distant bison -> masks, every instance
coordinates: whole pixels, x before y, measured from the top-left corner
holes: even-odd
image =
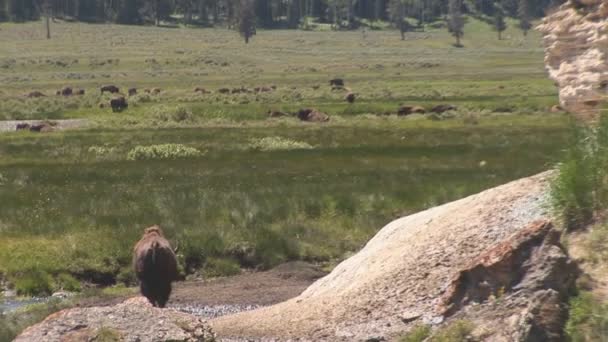
[[[431,112],[440,114],[449,111],[458,109],[457,108],[457,107],[453,105],[447,104],[441,104],[443,105],[438,105],[434,107],[430,110]]]
[[[411,106],[403,105],[401,106],[400,106],[397,112],[398,117],[399,116],[406,116],[412,114],[422,114],[426,113],[426,111],[423,107],[417,106]]]
[[[119,93],[119,88],[113,85],[105,85],[107,86],[102,86],[100,89],[102,94],[106,92],[113,93],[111,94]]]
[[[129,96],[133,96],[137,95],[137,89],[135,88],[132,88],[128,89],[128,94]]]
[[[85,95],[85,90],[83,89],[79,89],[75,91],[75,94],[78,95]]]
[[[72,88],[68,87],[63,87],[65,88],[61,89],[60,94],[63,96],[70,96],[74,93],[73,92]]]
[[[351,104],[355,102],[356,97],[354,93],[350,92],[345,96],[345,100],[349,103],[351,103]]]
[[[39,91],[32,91],[25,96],[29,98],[34,98],[45,97],[46,95]]]
[[[177,265],[176,256],[169,242],[164,236],[160,226],[153,226],[145,229],[143,236],[135,246],[133,253],[133,265],[136,276],[140,283],[140,290],[142,295],[146,297],[153,306],[157,307],[164,308],[170,296],[172,289],[171,282],[178,279]]]
[[[128,108],[128,104],[126,100],[123,96],[112,99],[110,102],[110,105],[112,109],[113,112],[120,112],[127,108]]]
[[[230,93],[230,89],[228,88],[222,88],[218,89],[218,92],[222,94],[225,94]]]
[[[153,88],[151,91],[152,94],[156,95],[160,94],[162,90],[159,88]]]
[[[339,78],[337,78],[329,81],[331,86],[334,87],[344,87],[344,80]]]
[[[16,130],[18,131],[25,130],[29,130],[31,126],[27,123],[18,123],[16,126]]]
[[[194,89],[194,92],[204,94],[208,94],[212,92],[202,87],[198,87]]]
[[[31,125],[28,129],[32,132],[49,132],[53,131],[53,128],[51,124],[47,123],[42,123],[40,124]]]
[[[317,110],[313,109],[302,109],[298,111],[296,115],[299,119],[303,121],[314,122],[325,122],[329,121],[329,116],[326,114]]]

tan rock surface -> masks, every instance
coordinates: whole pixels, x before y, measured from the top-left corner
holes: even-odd
[[[161,309],[152,307],[144,297],[136,297],[114,306],[66,309],[51,315],[42,322],[28,328],[17,337],[15,342],[45,342],[96,341],[109,334],[123,341],[153,342],[168,341],[184,341],[209,342],[214,341],[214,336],[206,322],[194,316],[169,309]]]
[[[399,219],[387,225],[357,254],[341,263],[327,276],[317,281],[298,297],[276,305],[220,318],[209,322],[221,338],[250,338],[266,340],[298,338],[303,340],[352,341],[392,337],[407,330],[416,323],[439,324],[445,319],[441,305],[445,300],[444,296],[461,271],[471,267],[471,262],[525,230],[535,221],[550,220],[545,200],[550,172],[517,181],[450,203]],[[562,259],[567,258],[561,249],[552,245],[542,250],[559,254]],[[526,310],[531,295],[518,294]],[[513,305],[518,308],[516,323],[523,316],[521,305]],[[539,248],[537,244],[524,242],[532,248]],[[530,249],[525,256],[534,255]],[[521,263],[530,261],[524,258]]]
[[[561,106],[585,120],[593,119],[597,116],[599,103],[608,93],[608,1],[602,0],[571,0],[545,18],[539,29],[543,33],[546,52],[545,63],[550,76],[558,85]]]

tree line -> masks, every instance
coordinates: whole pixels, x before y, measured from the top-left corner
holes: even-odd
[[[257,27],[266,28],[308,28],[311,22],[326,23],[333,25],[337,29],[353,29],[372,21],[390,21],[404,30],[442,19],[448,19],[449,14],[455,12],[490,17],[494,17],[498,11],[501,16],[531,19],[541,17],[549,8],[563,2],[559,0],[0,0],[0,21],[13,21],[17,22],[38,20],[41,16],[87,22],[110,22],[124,24],[143,24],[182,23],[188,25],[240,27],[243,15],[254,16],[247,21],[254,21]]]

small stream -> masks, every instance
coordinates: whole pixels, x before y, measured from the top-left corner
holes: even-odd
[[[12,297],[8,298],[0,299],[0,313],[9,313],[29,305],[47,302],[51,297],[45,297],[23,298],[17,298]]]

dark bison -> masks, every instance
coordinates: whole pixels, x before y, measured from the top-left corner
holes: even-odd
[[[356,97],[354,93],[350,92],[345,96],[345,100],[349,103],[351,103],[351,104],[355,102]]]
[[[329,116],[326,114],[317,110],[313,109],[302,109],[298,111],[296,115],[299,119],[303,121],[314,122],[325,122],[329,121]]]
[[[178,279],[176,256],[168,241],[159,226],[153,226],[145,229],[143,236],[135,246],[133,253],[133,265],[137,278],[140,283],[141,294],[146,297],[153,306],[157,307],[164,308],[170,296],[172,289],[171,282]]]
[[[101,94],[105,93],[103,92],[108,92],[113,94],[115,93],[119,93],[119,88],[113,85],[105,85],[107,86],[103,86],[99,89],[101,90]]]
[[[230,89],[228,88],[222,88],[218,89],[218,92],[222,94],[225,94],[230,93]]]
[[[43,93],[39,91],[32,91],[25,96],[29,98],[35,98],[43,97],[47,96]]]
[[[453,105],[447,104],[442,104],[434,107],[430,110],[431,112],[440,114],[449,111],[458,109],[457,108],[457,107]]]
[[[331,86],[334,87],[344,87],[344,80],[339,78],[337,78],[329,81]]]
[[[121,96],[113,99],[110,101],[110,105],[112,109],[113,112],[120,112],[125,109],[128,108],[128,104],[125,98]]]
[[[16,126],[16,130],[18,131],[23,130],[29,130],[31,126],[27,123],[18,123]]]
[[[133,96],[137,95],[137,89],[135,88],[132,88],[128,89],[128,94],[129,96]]]
[[[398,117],[399,116],[406,116],[412,114],[422,114],[426,113],[426,111],[423,107],[417,106],[413,106],[403,105],[401,106],[400,106],[397,112]]]
[[[204,94],[208,94],[212,92],[202,87],[198,87],[196,88],[195,88],[194,92]]]
[[[63,87],[65,88],[61,89],[60,94],[63,96],[70,96],[74,93],[73,92],[72,88],[68,87]]]
[[[85,95],[85,90],[83,89],[79,89],[75,91],[75,94],[78,95]]]
[[[53,131],[53,126],[47,123],[40,123],[42,124],[31,125],[28,129],[32,132],[49,132]]]

